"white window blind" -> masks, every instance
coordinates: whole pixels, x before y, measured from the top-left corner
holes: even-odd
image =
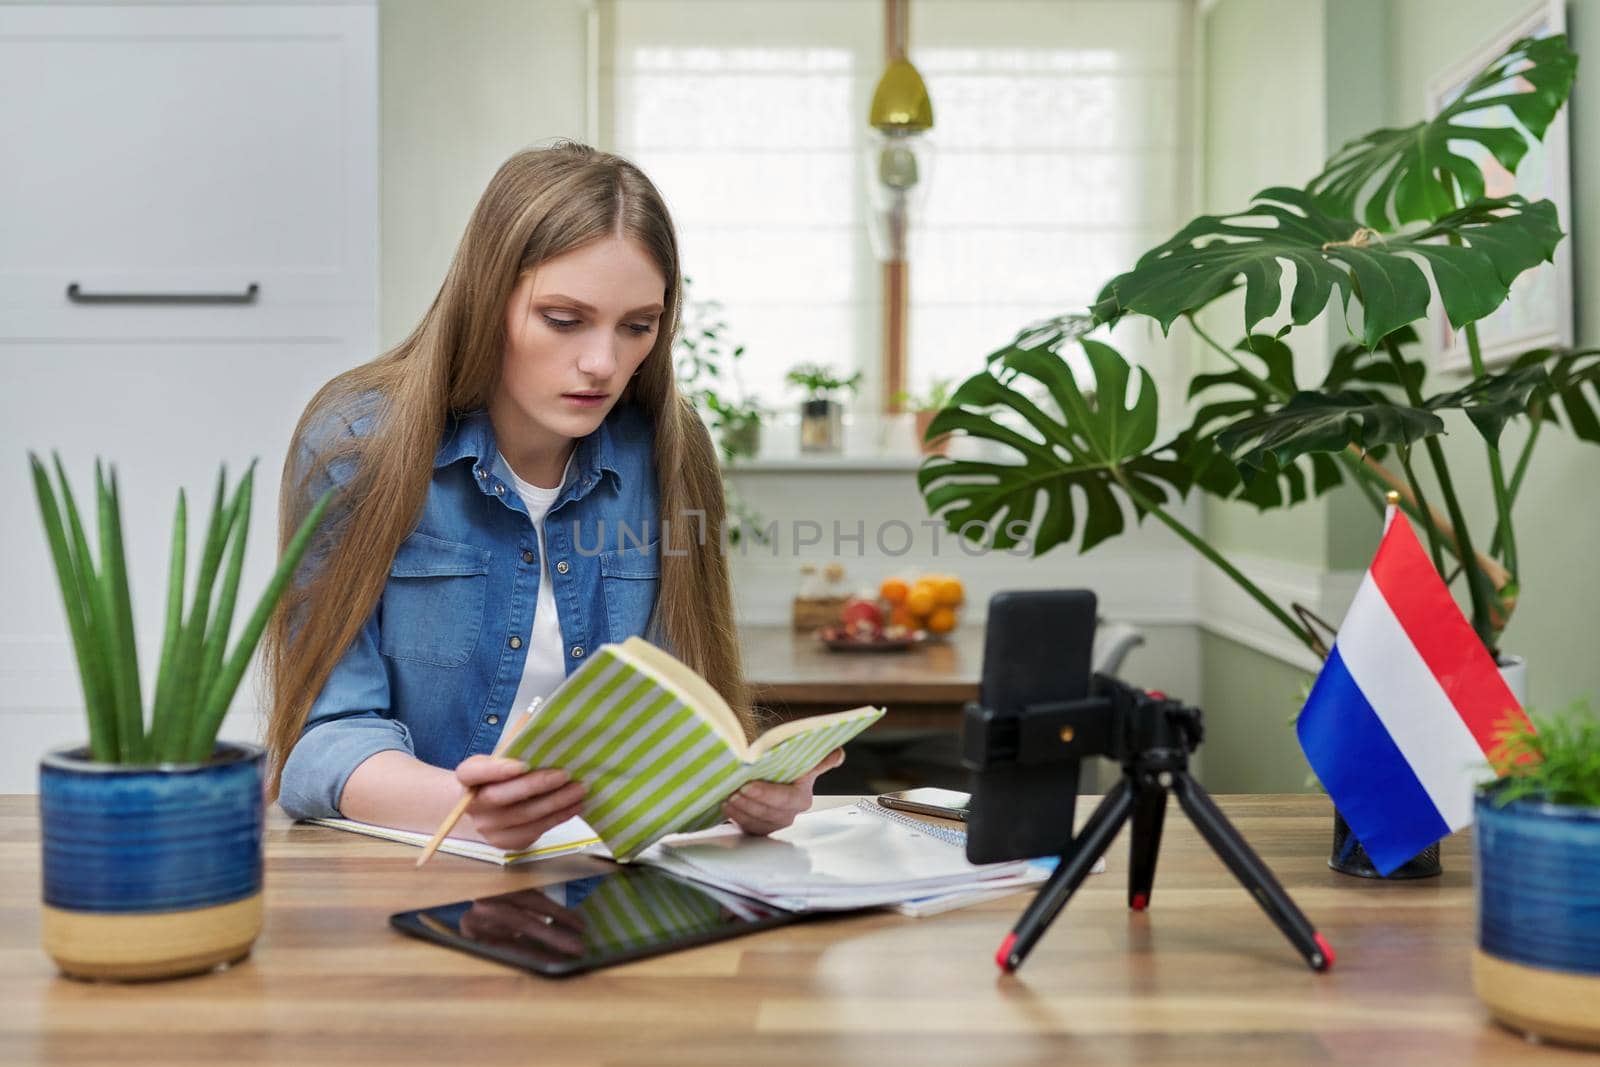
[[[691,296],[721,302],[732,342],[745,344],[743,384],[769,403],[789,405],[798,398],[783,386],[784,372],[797,362],[824,362],[852,371],[876,350],[878,292],[861,212],[858,153],[872,84],[863,85],[863,60],[880,49],[878,5],[860,0],[801,0],[785,3],[731,2],[727,0],[614,0],[610,9],[610,49],[602,55],[601,76],[611,94],[611,145],[643,168],[663,191],[678,227],[684,272],[692,281]]]
[[[934,104],[936,157],[925,209],[910,233],[910,312],[908,382],[922,390],[936,377],[963,379],[982,367],[983,358],[1031,321],[1091,305],[1102,285],[1185,222],[1192,162],[1189,135],[1190,5],[1182,0],[911,0],[911,59],[923,76]],[[1151,344],[1147,328],[1121,328],[1115,343],[1134,360]]]
[[[924,211],[912,232],[908,383],[921,391],[936,377],[965,377],[1028,321],[1089,304],[1099,285],[1180,224],[1187,204],[1190,4],[1182,0],[912,0],[911,53],[934,99],[936,157]],[[883,5],[873,0],[610,0],[600,74],[609,102],[608,145],[640,164],[661,188],[674,215],[694,296],[722,302],[732,339],[747,346],[744,383],[771,403],[790,403],[782,375],[797,361],[818,361],[867,372],[866,398],[878,397],[882,331],[881,274],[868,242],[862,148],[871,93],[882,70]]]

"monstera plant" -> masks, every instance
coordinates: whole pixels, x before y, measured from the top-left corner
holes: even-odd
[[[1554,204],[1516,196],[1487,197],[1484,170],[1459,147],[1470,142],[1512,174],[1535,139],[1541,139],[1569,94],[1578,61],[1562,35],[1518,40],[1437,117],[1402,129],[1383,129],[1345,144],[1305,188],[1268,187],[1237,213],[1197,218],[1105,286],[1094,307],[1028,327],[958,388],[928,429],[982,439],[1007,460],[931,457],[918,470],[919,485],[931,514],[966,539],[1012,549],[1026,537],[1035,555],[1067,543],[1085,551],[1125,530],[1127,514],[1155,517],[1223,571],[1309,649],[1325,655],[1324,639],[1305,613],[1277,603],[1170,509],[1192,490],[1269,509],[1290,507],[1348,483],[1380,510],[1390,490],[1425,534],[1435,565],[1448,581],[1464,580],[1476,633],[1492,652],[1516,603],[1519,563],[1512,511],[1543,427],[1560,423],[1583,440],[1600,444],[1600,350],[1533,350],[1492,373],[1483,362],[1476,323],[1503,305],[1517,276],[1552,257],[1563,236]],[[1083,335],[1131,316],[1148,316],[1166,332],[1181,319],[1226,362],[1226,370],[1193,375],[1188,388],[1193,421],[1173,438],[1160,436],[1155,382],[1108,345]],[[1494,500],[1492,534],[1475,538],[1439,438],[1448,417],[1464,416],[1481,437]],[[1452,326],[1466,333],[1471,380],[1447,392],[1424,396],[1425,367],[1407,353],[1436,299]],[[1330,312],[1342,312],[1352,334],[1319,382],[1298,381],[1287,336]],[[1231,346],[1220,343],[1195,320],[1199,312],[1242,288],[1243,338]],[[1516,457],[1502,456],[1502,430],[1514,418],[1531,424]],[[1283,316],[1289,323],[1272,333],[1256,331],[1261,322]],[[1516,123],[1494,125],[1502,107]]]

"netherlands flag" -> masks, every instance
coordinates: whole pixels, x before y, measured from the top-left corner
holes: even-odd
[[[1309,763],[1380,873],[1387,875],[1424,848],[1472,822],[1474,785],[1492,775],[1487,764],[1501,728],[1526,718],[1493,661],[1461,613],[1404,516],[1391,507],[1386,532],[1339,631],[1334,646],[1297,721],[1298,738]]]

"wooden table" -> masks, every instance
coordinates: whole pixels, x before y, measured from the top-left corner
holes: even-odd
[[[1331,974],[1313,974],[1174,809],[1150,911],[1135,915],[1125,909],[1125,853],[1118,847],[1108,875],[1092,877],[1015,977],[1000,977],[991,956],[1025,899],[1020,896],[920,920],[873,913],[805,923],[563,981],[545,980],[404,937],[385,925],[393,911],[531,886],[589,871],[599,861],[571,857],[507,871],[444,855],[417,872],[411,848],[273,819],[268,829],[267,927],[250,960],[223,973],[150,985],[92,985],[59,978],[39,948],[38,843],[33,797],[0,797],[0,1063],[233,1064],[693,1065],[952,1064],[1226,1064],[1230,1067],[1323,1064],[1449,1065],[1595,1062],[1578,1053],[1532,1044],[1489,1023],[1471,991],[1467,965],[1474,936],[1469,851],[1461,838],[1446,842],[1442,879],[1375,885],[1335,875],[1326,868],[1331,816],[1325,798],[1226,797],[1222,804],[1340,954]]]
[[[962,626],[946,637],[904,652],[832,652],[809,634],[797,633],[787,626],[746,626],[740,631],[744,666],[755,704],[784,717],[827,713],[870,704],[886,707],[887,713],[880,727],[958,729],[962,705],[977,698],[983,655],[983,626]]]

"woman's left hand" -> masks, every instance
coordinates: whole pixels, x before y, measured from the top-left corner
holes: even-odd
[[[791,825],[797,815],[809,809],[813,799],[813,788],[816,777],[844,763],[843,749],[836,749],[791,784],[760,781],[747,783],[724,803],[722,810],[724,816],[736,823],[745,832],[758,835],[766,835]]]

